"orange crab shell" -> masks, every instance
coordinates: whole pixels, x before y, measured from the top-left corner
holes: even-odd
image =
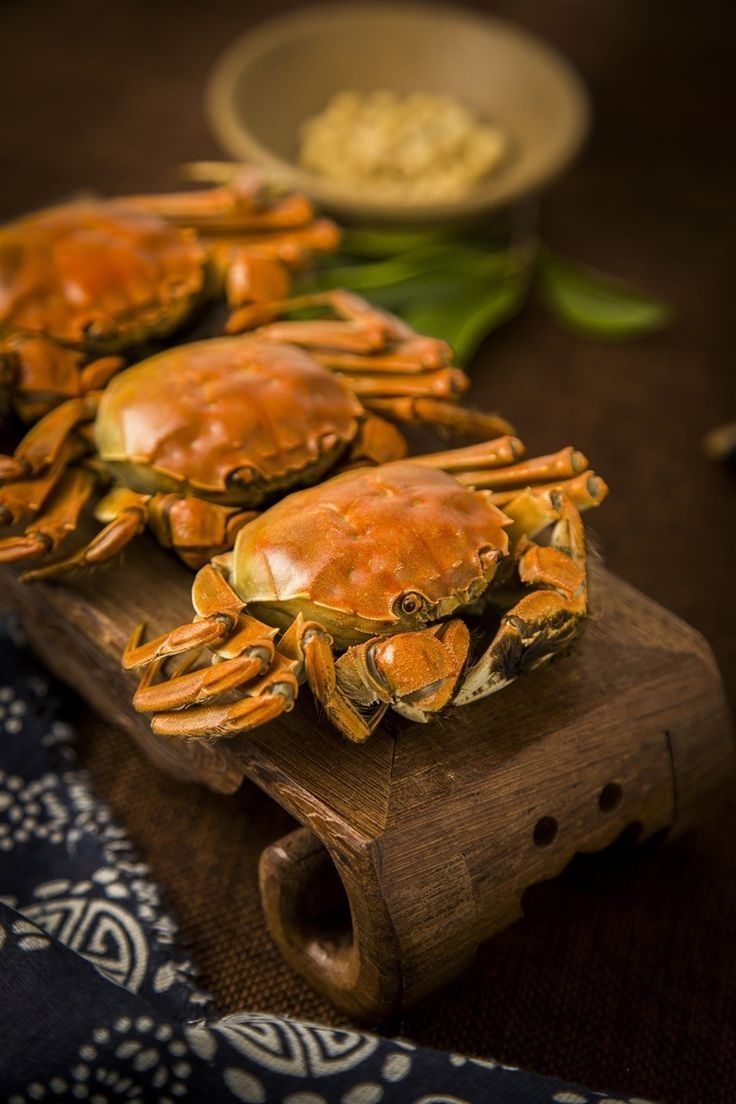
[[[287,625],[298,615],[321,622],[340,648],[374,635],[408,631],[437,620],[479,597],[492,580],[498,560],[508,552],[507,516],[491,503],[487,493],[464,487],[447,472],[401,460],[375,469],[366,468],[336,476],[323,484],[290,495],[247,525],[239,534],[232,557],[231,584],[253,613],[271,624]]]
[[[198,494],[219,502],[255,506],[274,493],[317,479],[355,439],[364,411],[358,399],[343,383],[299,348],[252,338],[224,337],[180,346],[145,360],[117,375],[103,392],[94,430],[98,454],[128,488],[144,493],[171,491]]]
[[[59,343],[97,353],[109,353],[154,336],[165,336],[179,326],[205,288],[207,254],[193,231],[173,226],[157,216],[127,208],[122,200],[76,202],[31,214],[0,228],[0,329],[42,334]]]

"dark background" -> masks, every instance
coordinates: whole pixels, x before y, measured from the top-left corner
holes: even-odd
[[[541,34],[568,55],[590,87],[595,111],[594,134],[574,169],[543,197],[544,238],[561,251],[636,282],[674,305],[678,319],[668,332],[630,345],[604,346],[575,340],[559,331],[534,305],[486,342],[472,367],[476,403],[500,409],[519,425],[533,453],[570,441],[587,453],[613,490],[593,522],[607,565],[699,628],[715,649],[732,702],[736,696],[734,565],[736,482],[732,473],[704,458],[700,438],[711,425],[736,417],[731,333],[735,308],[732,273],[736,253],[735,22],[732,5],[646,0],[507,0],[481,5]],[[672,1101],[730,1101],[736,1076],[736,821],[732,802],[713,810],[700,831],[662,851],[576,862],[562,881],[532,892],[526,919],[485,947],[476,970],[390,1027],[417,1041],[478,1053],[590,1084]],[[211,65],[236,34],[287,3],[46,3],[28,1],[0,4],[0,217],[11,216],[88,186],[109,194],[171,187],[178,162],[218,155],[202,111],[202,91]],[[258,823],[264,800],[251,788],[226,801],[159,776],[131,750],[121,757],[118,736],[80,708],[77,718],[89,767],[171,895],[207,983],[227,1010],[245,1006],[335,1020],[333,1011],[284,967],[262,928],[255,885],[255,860],[264,838]]]

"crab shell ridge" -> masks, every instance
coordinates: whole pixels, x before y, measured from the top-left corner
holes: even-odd
[[[298,347],[246,337],[210,339],[165,351],[117,375],[103,392],[95,427],[95,439],[99,455],[125,485],[142,493],[173,491],[199,495],[218,502],[255,506],[274,493],[313,481],[332,466],[356,435],[364,410],[356,397],[343,383]]]
[[[491,503],[487,493],[466,488],[450,475],[406,460],[338,475],[318,486],[288,496],[246,526],[238,535],[231,561],[231,584],[253,613],[267,622],[285,628],[298,615],[320,622],[333,636],[336,647],[345,647],[371,636],[420,629],[478,598],[492,581],[499,558],[508,553],[507,516]]]

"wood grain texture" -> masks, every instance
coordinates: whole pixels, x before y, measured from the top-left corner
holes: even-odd
[[[720,678],[707,645],[695,631],[598,565],[592,564],[593,615],[574,651],[487,700],[459,709],[424,727],[391,716],[365,746],[346,743],[319,714],[306,691],[292,713],[248,734],[217,742],[156,737],[129,705],[134,683],[118,664],[128,634],[139,620],[147,620],[152,634],[189,617],[189,573],[146,539],[128,553],[125,565],[59,585],[22,586],[8,569],[2,571],[2,605],[20,607],[30,639],[54,672],[74,686],[101,713],[132,735],[157,764],[180,778],[196,779],[227,796],[248,776],[305,826],[267,848],[261,862],[261,891],[269,929],[289,962],[353,1018],[381,1019],[413,1003],[467,967],[479,944],[520,916],[523,891],[558,874],[576,852],[603,849],[633,824],[639,839],[689,824],[731,768],[733,748]]]

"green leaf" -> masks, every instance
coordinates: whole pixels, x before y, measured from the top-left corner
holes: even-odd
[[[526,291],[526,281],[518,275],[507,280],[483,284],[476,284],[475,288],[442,301],[433,303],[424,301],[405,308],[401,313],[404,318],[417,332],[445,339],[452,346],[459,363],[467,363],[484,337],[491,331],[514,316],[522,306]]]
[[[671,310],[665,303],[650,297],[630,284],[545,250],[540,256],[538,264],[537,283],[541,299],[553,315],[568,329],[576,335],[605,341],[622,341],[637,338],[659,330],[668,324],[672,316]]]
[[[373,303],[404,317],[407,311],[418,303],[435,305],[445,301],[453,301],[460,295],[473,295],[481,284],[486,287],[490,281],[481,281],[476,277],[443,269],[430,269],[420,275],[379,288],[373,289],[365,294]]]
[[[448,274],[486,278],[502,276],[516,264],[515,257],[507,251],[490,252],[470,246],[456,245],[426,246],[379,261],[351,263],[350,258],[342,257],[340,263],[321,270],[314,278],[315,285],[321,288],[334,287],[346,287],[358,292],[409,282],[416,278],[421,278],[429,270],[443,271]]]
[[[455,235],[450,231],[442,229],[412,230],[397,228],[376,229],[366,228],[357,228],[344,231],[342,248],[345,252],[360,256],[379,258],[392,256],[429,245],[434,245],[451,241]]]

